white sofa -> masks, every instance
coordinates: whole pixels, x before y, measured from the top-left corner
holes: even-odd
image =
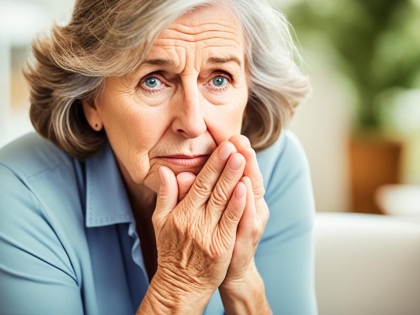
[[[320,315],[420,315],[420,218],[412,217],[382,216],[350,213],[317,213],[315,221],[316,275],[316,290]]]

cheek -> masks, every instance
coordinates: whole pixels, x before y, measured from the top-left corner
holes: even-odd
[[[245,105],[240,104],[235,106],[223,105],[214,107],[207,117],[206,121],[208,130],[218,145],[223,141],[228,140],[231,136],[240,134],[242,126],[244,109],[245,109]]]
[[[147,117],[143,114],[130,129],[131,135],[128,135],[125,141],[127,141],[127,149],[126,153],[130,152],[131,157],[130,170],[137,183],[141,184],[150,176],[153,168],[153,162],[150,161],[150,153],[160,142],[168,127],[164,122],[163,116],[159,119],[151,117],[148,119],[140,119]]]
[[[115,154],[124,166],[132,180],[137,184],[145,184],[154,190],[157,187],[155,182],[159,183],[159,178],[158,173],[154,171],[153,164],[150,160],[150,152],[160,141],[168,127],[168,123],[164,119],[164,113],[159,113],[137,109],[135,110],[127,111],[125,116],[114,119],[114,125],[107,131],[109,140]],[[116,125],[117,120],[120,122]]]

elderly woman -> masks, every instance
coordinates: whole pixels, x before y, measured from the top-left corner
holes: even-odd
[[[307,162],[295,137],[284,129],[296,106],[309,90],[308,80],[298,70],[293,60],[295,53],[285,18],[262,0],[77,0],[70,24],[53,27],[51,34],[35,39],[25,74],[31,89],[31,120],[40,136],[30,133],[0,150],[0,314],[7,314],[298,314],[315,314],[312,241],[313,201]]]

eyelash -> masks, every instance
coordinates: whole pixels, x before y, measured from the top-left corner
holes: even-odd
[[[161,75],[160,75],[157,73],[151,73],[142,78],[139,83],[139,88],[148,93],[155,93],[159,92],[168,85]],[[152,89],[144,86],[146,81],[151,78],[155,78],[159,80],[161,84],[161,86],[160,87],[156,89]]]
[[[154,94],[159,92],[166,87],[169,86],[166,82],[164,78],[158,73],[154,72],[154,73],[149,74],[142,78],[139,83],[138,87],[142,89],[144,91],[148,93]],[[220,92],[226,90],[231,84],[233,80],[232,76],[229,74],[223,71],[218,71],[213,73],[212,77],[210,79],[205,85],[209,85],[211,89],[217,92]],[[161,87],[156,89],[152,89],[144,86],[146,81],[147,80],[151,78],[155,78],[158,79],[161,83]],[[222,87],[217,87],[213,85],[212,86],[212,81],[217,77],[222,77],[226,79],[228,81],[227,84]]]
[[[206,84],[211,85],[211,89],[216,90],[217,92],[226,90],[232,82],[233,80],[232,76],[228,74],[225,72],[215,72],[214,74],[208,82],[208,83]],[[212,86],[212,81],[217,77],[221,77],[225,78],[228,82],[227,84],[222,87],[217,87],[213,85]]]

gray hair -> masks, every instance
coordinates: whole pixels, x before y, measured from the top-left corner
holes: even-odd
[[[289,30],[289,25],[285,17],[279,12],[275,10],[264,0],[135,0],[77,0],[70,23],[65,26],[54,25],[49,35],[41,35],[32,43],[32,56],[27,62],[24,73],[30,86],[31,98],[30,116],[32,123],[39,134],[48,139],[60,148],[79,159],[84,159],[98,151],[106,140],[106,132],[95,132],[86,121],[80,100],[86,98],[94,99],[99,97],[103,91],[106,78],[110,76],[120,76],[135,70],[146,57],[158,35],[176,19],[191,10],[200,6],[221,3],[227,5],[237,18],[243,29],[246,40],[246,59],[250,85],[250,95],[245,111],[242,133],[250,139],[252,145],[257,151],[268,147],[274,143],[292,116],[295,108],[310,91],[309,79],[301,73],[295,61],[298,55]]]

